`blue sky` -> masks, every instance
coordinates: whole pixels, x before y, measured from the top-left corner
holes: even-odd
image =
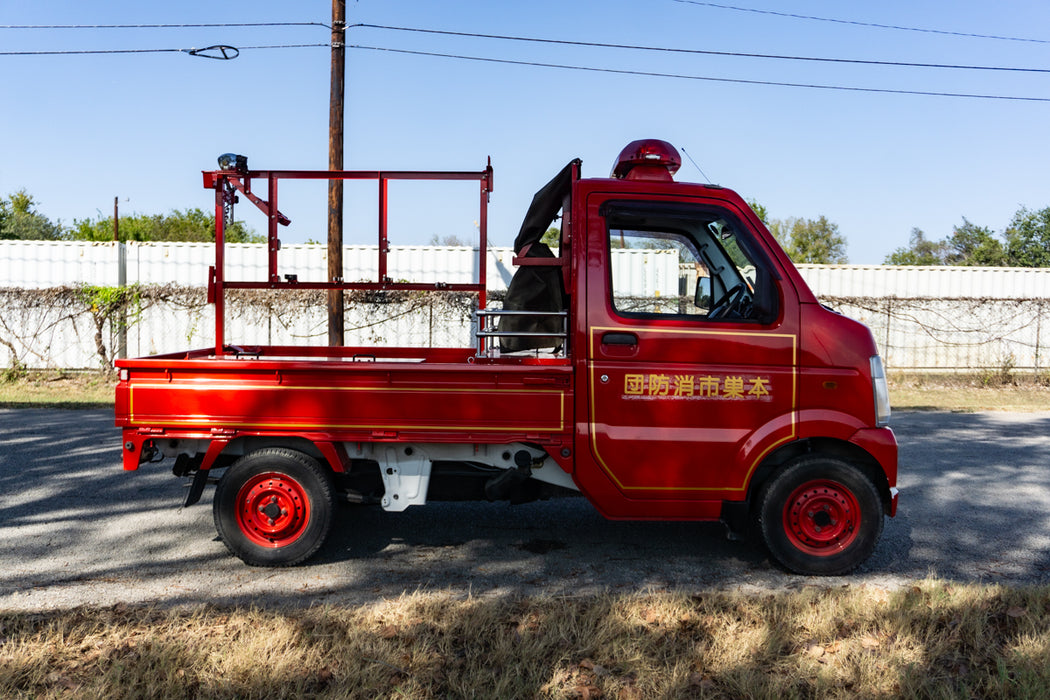
[[[490,212],[490,239],[497,245],[510,245],[533,193],[571,158],[582,157],[584,176],[606,176],[618,151],[634,138],[662,138],[686,150],[711,180],[761,202],[775,218],[828,216],[847,238],[851,263],[879,263],[918,226],[931,238],[945,237],[963,218],[1001,232],[1019,206],[1050,207],[1050,103],[850,92],[578,71],[351,49],[347,59],[346,168],[480,170],[491,155],[496,177]],[[253,168],[327,168],[329,49],[245,49],[234,61],[214,61],[178,53],[0,57],[0,196],[24,188],[36,198],[40,212],[64,222],[111,213],[114,196],[120,196],[122,212],[158,213],[180,208],[213,206],[198,174],[225,151],[244,153]],[[349,0],[348,22],[467,32],[716,51],[1050,69],[1050,4],[1032,1],[831,3],[826,0],[727,0],[719,4],[860,22],[1035,39],[1022,42],[886,29],[741,11],[672,0],[620,0],[511,3],[422,0]],[[1050,98],[1050,75],[833,64],[560,46],[353,28],[348,44],[514,60],[744,80]],[[40,0],[33,3],[0,2],[0,25],[331,21],[329,0],[149,3]],[[174,48],[327,43],[327,28],[302,27],[87,30],[0,30],[0,51]],[[461,185],[432,192],[408,184],[392,192],[392,243],[424,243],[434,235],[470,238],[476,213],[475,189]],[[283,190],[282,208],[294,224],[281,238],[289,243],[325,239],[324,195],[321,187]],[[348,190],[348,243],[374,241],[374,187]],[[243,203],[237,212],[260,231],[263,223]],[[677,179],[706,180],[688,161]]]

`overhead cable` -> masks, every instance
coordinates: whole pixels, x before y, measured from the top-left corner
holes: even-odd
[[[494,63],[627,75],[740,84],[804,88],[824,90],[906,95],[1035,102],[1050,102],[1050,97],[1034,97],[910,90],[803,83],[740,79],[606,68],[482,57],[361,45],[346,45],[351,49],[379,51],[411,55],[436,57]]]
[[[736,11],[778,16],[790,18],[834,23],[874,28],[925,33],[943,35],[1019,42],[1042,43],[1050,43],[1050,40],[964,32],[876,23],[807,15],[729,5],[699,0],[673,0],[677,2]]]
[[[246,22],[244,23],[201,23],[167,24],[162,23],[148,24],[105,24],[85,25],[64,24],[42,25],[0,25],[0,29],[32,30],[37,29],[118,29],[163,28],[216,28],[239,27],[268,27],[291,26],[318,26],[331,29],[330,25],[320,22]]]
[[[609,43],[551,39],[505,35],[462,32],[368,24],[356,24],[349,27],[371,28],[375,29],[466,37],[573,46],[608,48],[688,54],[798,61],[854,64],[899,67],[914,67],[963,70],[1050,73],[1050,69],[952,64],[887,61],[841,58],[735,52]]]
[[[54,55],[142,54],[147,53],[184,53],[198,56],[206,48],[156,48],[154,49],[110,49],[88,50],[51,50],[29,51],[0,51],[0,56],[31,56]],[[329,47],[329,43],[316,43],[312,44],[293,44],[263,45],[232,47],[228,46],[225,48],[240,50],[288,49],[293,48],[320,47]],[[218,47],[206,47],[213,50]]]

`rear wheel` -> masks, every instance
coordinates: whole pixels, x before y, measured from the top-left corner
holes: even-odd
[[[847,573],[863,563],[872,553],[881,535],[884,517],[881,500],[875,486],[860,470],[836,458],[811,456],[796,460],[771,479],[759,494],[756,526],[774,561],[792,572],[809,575],[839,575]]]
[[[302,562],[314,554],[323,544],[331,527],[334,504],[333,490],[330,477],[326,469],[308,455],[286,448],[267,448],[252,452],[242,457],[229,467],[217,486],[213,504],[213,516],[219,536],[230,551],[249,565],[266,566],[291,566]]]

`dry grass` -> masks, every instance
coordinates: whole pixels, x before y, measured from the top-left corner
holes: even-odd
[[[1050,410],[1050,375],[1013,373],[1007,370],[998,370],[979,373],[957,374],[906,373],[902,372],[891,373],[889,378],[891,404],[894,409],[913,410],[942,410],[964,412],[988,410],[1017,411],[1021,412]]]
[[[114,377],[95,372],[30,371],[23,373],[8,371],[0,371],[0,408],[104,408],[113,406],[116,381]]]
[[[929,581],[895,592],[863,587],[811,588],[797,592],[756,595],[716,593],[697,597],[668,593],[587,598],[458,599],[450,595],[418,594],[359,608],[322,608],[288,611],[202,609],[189,612],[118,608],[66,612],[0,614],[0,697],[130,697],[287,698],[310,697],[688,698],[791,697],[1047,697],[1050,693],[1050,590],[965,586]]]

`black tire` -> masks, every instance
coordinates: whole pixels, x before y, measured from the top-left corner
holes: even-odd
[[[265,448],[246,454],[229,467],[217,485],[213,503],[213,517],[219,536],[230,552],[251,566],[291,566],[301,563],[316,553],[323,544],[331,528],[334,509],[333,489],[329,472],[310,456],[288,448]]]
[[[862,471],[839,459],[822,456],[807,456],[790,463],[766,483],[759,494],[756,511],[756,527],[773,560],[788,571],[806,575],[842,575],[850,572],[870,557],[881,536],[884,520],[882,504],[876,487]]]

